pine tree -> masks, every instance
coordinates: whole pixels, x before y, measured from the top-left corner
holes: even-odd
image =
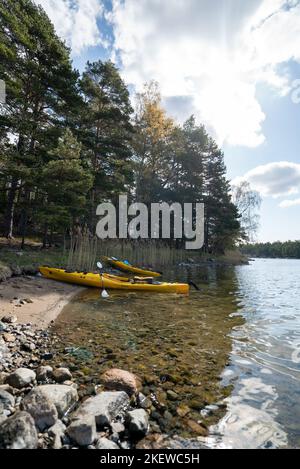
[[[30,204],[31,194],[35,189],[32,185],[35,173],[42,167],[44,155],[50,147],[55,145],[64,123],[62,118],[67,114],[67,106],[71,106],[78,93],[77,86],[78,73],[72,70],[68,49],[56,35],[52,24],[41,7],[37,6],[30,0],[2,0],[0,7],[0,76],[6,82],[7,94],[7,102],[0,118],[0,126],[11,139],[7,154],[9,158],[5,169],[2,174],[2,183],[7,194],[6,202],[5,227],[5,233],[8,238],[13,236],[14,214],[17,196],[19,201],[25,201],[22,205],[23,229],[25,229],[27,214],[27,209]]]
[[[205,180],[204,190],[205,212],[205,248],[207,252],[224,253],[225,249],[233,246],[238,239],[240,232],[240,225],[237,207],[233,204],[230,191],[230,184],[226,177],[226,169],[224,161],[224,155],[212,138],[208,138],[208,150],[205,157]]]
[[[94,179],[94,184],[90,196],[90,213],[89,222],[92,227],[95,222],[95,207],[104,199],[115,199],[119,193],[128,191],[128,186],[132,180],[131,158],[132,154],[131,146],[132,130],[131,119],[132,109],[128,89],[121,78],[117,68],[111,61],[105,62],[99,61],[92,63],[88,62],[81,81],[81,88],[86,105],[84,111],[80,117],[80,138],[83,143],[85,152],[90,161]]]
[[[44,226],[44,245],[46,245],[49,230],[54,231],[63,232],[65,229],[70,228],[75,220],[83,219],[84,212],[86,207],[87,195],[92,186],[93,180],[91,173],[83,166],[80,158],[81,152],[81,145],[68,128],[59,140],[58,145],[51,153],[49,161],[43,168],[39,176],[38,186],[40,187],[42,192],[41,205],[39,212],[39,220]]]

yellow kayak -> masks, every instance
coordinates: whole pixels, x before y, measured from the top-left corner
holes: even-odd
[[[187,294],[189,291],[189,284],[171,283],[161,282],[152,284],[141,280],[142,279],[128,279],[108,274],[101,274],[78,272],[70,272],[60,269],[45,267],[40,267],[39,269],[41,274],[46,278],[69,283],[98,288],[113,289],[139,291],[150,291],[161,293],[170,293]]]
[[[103,257],[103,261],[104,261],[113,267],[124,272],[127,272],[142,276],[150,277],[160,277],[161,273],[143,269],[136,267],[113,258],[107,257]]]

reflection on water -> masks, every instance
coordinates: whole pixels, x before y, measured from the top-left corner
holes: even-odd
[[[58,359],[72,365],[83,385],[99,382],[99,376],[107,367],[118,366],[137,373],[143,377],[145,394],[156,393],[158,399],[164,406],[158,421],[161,431],[175,432],[187,436],[194,434],[195,426],[190,427],[190,422],[203,422],[211,427],[211,436],[204,441],[214,447],[255,448],[294,447],[300,447],[300,389],[299,385],[300,365],[293,362],[292,357],[300,342],[300,306],[299,301],[300,261],[268,260],[257,260],[250,265],[233,268],[222,268],[214,266],[181,269],[170,274],[170,279],[182,280],[188,278],[200,283],[202,290],[185,297],[173,295],[156,295],[137,293],[113,293],[108,300],[100,299],[98,290],[87,291],[65,309],[54,327],[61,340],[59,347],[76,346],[84,347],[94,355],[84,363],[75,357],[59,355]],[[203,413],[203,407],[225,401],[227,407],[215,408],[211,414]],[[222,373],[221,386],[219,378]]]
[[[233,332],[233,351],[231,357],[231,365],[223,374],[223,383],[236,382],[232,395],[227,400],[227,413],[220,423],[211,429],[215,435],[208,440],[212,446],[238,447],[242,448],[300,446],[300,389],[299,385],[300,373],[300,365],[292,360],[300,340],[300,309],[299,296],[300,274],[300,261],[286,260],[257,260],[249,266],[236,268],[239,286],[240,312],[246,320],[244,324],[235,328]]]

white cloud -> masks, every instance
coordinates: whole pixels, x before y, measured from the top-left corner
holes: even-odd
[[[240,178],[235,179],[232,183],[234,185],[242,181],[248,181],[253,189],[265,196],[279,197],[283,196],[294,195],[300,192],[300,164],[285,161],[283,162],[276,162],[260,166],[250,171]],[[292,201],[284,201],[286,203]]]
[[[297,206],[300,206],[300,199],[296,199],[294,200],[285,200],[283,201],[278,205],[282,208],[289,208]]]
[[[65,40],[67,45],[71,47],[73,56],[79,55],[86,47],[95,46],[100,44],[105,45],[106,43],[99,30],[97,20],[103,16],[104,12],[104,7],[101,0],[34,0],[36,4],[41,5],[49,16],[55,27],[57,34]]]
[[[267,83],[279,96],[286,95],[290,88],[288,75],[278,66],[292,59],[300,62],[300,4],[294,0],[218,0],[218,7],[210,0],[113,0],[113,10],[110,17],[115,36],[115,52],[121,60],[123,75],[126,81],[139,89],[146,80],[155,79],[160,83],[163,96],[170,110],[180,119],[186,118],[192,112],[211,129],[219,142],[254,147],[263,143],[265,139],[262,126],[265,116],[256,95],[258,83]],[[174,109],[179,100],[181,105],[179,110]]]

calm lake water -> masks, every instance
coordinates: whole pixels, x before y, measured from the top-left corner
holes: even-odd
[[[212,447],[257,448],[300,447],[300,304],[299,297],[300,275],[300,260],[256,260],[248,266],[229,267],[207,266],[183,267],[169,274],[169,279],[191,279],[200,285],[201,292],[192,291],[190,296],[160,295],[113,292],[108,300],[100,299],[98,290],[87,290],[66,307],[53,328],[59,337],[57,360],[73,367],[84,387],[98,382],[100,374],[107,368],[117,366],[137,373],[143,378],[145,395],[155,394],[163,408],[153,418],[153,423],[162,431],[195,437],[195,422],[203,423],[210,428],[210,436],[203,440]],[[73,356],[62,351],[66,347],[77,347],[84,355]],[[212,404],[219,405],[209,413],[202,410]]]

